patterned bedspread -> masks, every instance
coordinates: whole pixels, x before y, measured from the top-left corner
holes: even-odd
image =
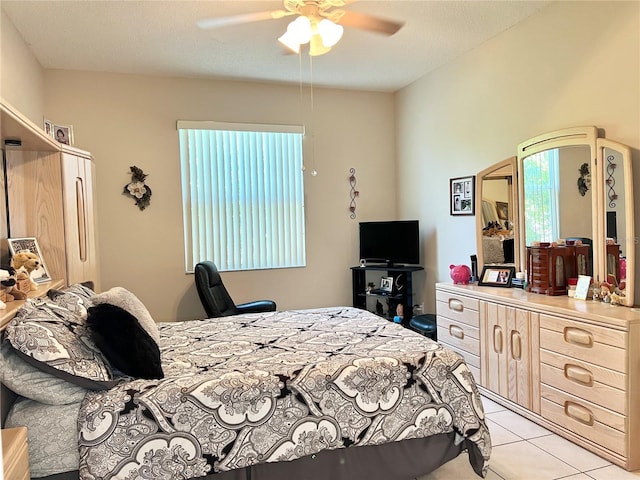
[[[165,376],[163,380],[132,380],[107,391],[88,393],[79,413],[80,479],[186,479],[260,463],[292,460],[324,450],[384,443],[456,431],[459,440],[467,439],[482,460],[473,468],[484,476],[491,448],[480,397],[472,377],[461,357],[432,341],[363,310],[345,307],[321,309],[250,314],[207,320],[160,324],[162,360]]]

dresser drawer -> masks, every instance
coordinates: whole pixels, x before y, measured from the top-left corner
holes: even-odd
[[[445,292],[437,291],[436,294],[437,299],[436,306],[436,312],[438,317],[443,316],[461,323],[467,324],[477,328],[479,327],[479,301],[476,299],[472,299],[465,297],[452,295]]]
[[[479,357],[480,353],[479,343],[479,328],[475,327],[449,319],[445,317],[438,316],[437,321],[437,337],[439,342],[452,346]]]
[[[628,409],[625,390],[626,381],[626,375],[561,355],[541,349],[540,356],[541,363],[540,368],[541,382],[548,385],[591,402],[615,411],[626,416]]]
[[[554,317],[544,314],[540,314],[540,347],[555,352],[562,354],[597,365],[612,369],[627,374],[627,333],[574,321]]]
[[[564,393],[543,384],[541,388],[541,415],[545,418],[604,447],[624,456],[629,455],[625,438],[626,424],[625,417],[581,399]]]

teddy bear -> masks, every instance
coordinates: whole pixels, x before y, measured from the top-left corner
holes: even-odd
[[[41,264],[40,259],[37,255],[28,250],[20,250],[11,258],[11,266],[15,269],[18,281],[22,277],[30,280],[31,290],[36,290],[38,285],[32,278],[32,273],[39,268]],[[27,274],[25,275],[21,275],[21,271]]]

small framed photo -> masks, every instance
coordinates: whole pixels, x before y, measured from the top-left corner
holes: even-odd
[[[52,280],[50,276],[36,238],[32,237],[26,237],[24,238],[12,238],[8,239],[8,244],[11,257],[20,251],[27,250],[37,255],[40,260],[40,266],[32,272],[31,277],[34,282],[39,283],[44,283]]]
[[[509,287],[511,286],[511,282],[515,274],[515,267],[505,266],[497,266],[493,265],[491,266],[484,266],[478,284],[482,286]]]
[[[475,176],[451,178],[450,181],[450,215],[475,215]]]
[[[62,144],[71,145],[73,144],[73,131],[72,126],[58,125],[53,125],[53,138]]]
[[[393,277],[383,277],[382,276],[381,281],[380,289],[385,292],[392,292],[393,284]]]
[[[52,138],[54,138],[54,123],[49,120],[45,118],[44,117],[43,124],[43,128],[46,135]]]
[[[582,300],[586,300],[587,298],[592,279],[591,276],[579,275],[576,287],[574,298]]]

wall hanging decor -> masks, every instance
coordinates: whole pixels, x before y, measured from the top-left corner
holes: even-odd
[[[150,199],[152,192],[149,186],[144,183],[147,176],[141,169],[135,166],[130,166],[131,176],[131,182],[125,185],[124,188],[123,193],[135,199],[135,203],[139,208],[140,210],[144,210],[150,203]]]
[[[579,169],[580,176],[577,181],[578,189],[581,196],[585,195],[591,185],[591,177],[588,163],[583,163]]]
[[[606,183],[608,191],[609,205],[610,208],[615,208],[618,196],[615,190],[615,181],[614,172],[617,165],[614,160],[615,160],[615,155],[607,155],[607,163],[606,167],[607,173]]]
[[[351,167],[350,172],[349,180],[351,189],[350,192],[350,207],[349,205],[350,216],[351,220],[356,218],[356,199],[359,195],[359,191],[355,190],[356,184],[355,169]]]
[[[474,199],[475,193],[475,176],[451,178],[450,181],[450,215],[474,215],[475,211]]]

